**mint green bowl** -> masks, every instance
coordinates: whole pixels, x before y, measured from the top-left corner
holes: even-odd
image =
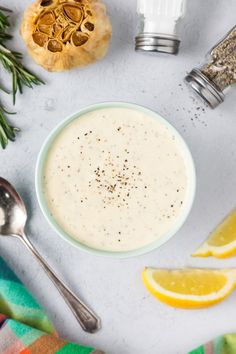
[[[118,258],[124,258],[141,255],[149,252],[160,247],[179,231],[186,220],[191,210],[195,196],[196,188],[196,177],[195,168],[192,156],[187,145],[181,136],[174,127],[158,114],[153,111],[141,106],[134,104],[119,102],[106,102],[89,106],[83,109],[62,121],[49,135],[42,147],[38,157],[36,168],[36,178],[35,178],[37,198],[41,209],[45,217],[50,225],[62,238],[81,250],[86,251],[94,255],[107,256]],[[182,212],[174,224],[172,229],[170,231],[154,242],[142,248],[131,251],[123,252],[113,252],[94,249],[83,244],[73,238],[60,227],[50,214],[43,191],[43,172],[46,159],[51,146],[58,134],[69,124],[75,119],[89,112],[96,110],[107,108],[113,108],[118,107],[134,109],[145,113],[160,121],[169,128],[169,129],[178,140],[182,149],[185,160],[189,183],[188,184],[187,195]]]

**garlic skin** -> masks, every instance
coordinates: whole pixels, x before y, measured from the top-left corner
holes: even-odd
[[[82,67],[97,61],[105,56],[107,52],[112,31],[111,23],[106,13],[106,7],[101,0],[38,0],[30,6],[25,12],[21,28],[21,33],[30,54],[37,64],[42,66],[49,71],[63,71],[78,67]]]

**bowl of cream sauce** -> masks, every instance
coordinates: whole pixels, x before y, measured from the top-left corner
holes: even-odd
[[[93,105],[81,110],[60,123],[50,134],[39,153],[36,169],[36,192],[41,209],[48,222],[58,234],[78,248],[97,254],[123,258],[143,254],[159,247],[172,237],[181,228],[190,212],[195,195],[196,179],[194,163],[190,152],[183,139],[173,126],[158,114],[144,107],[133,104],[117,102],[110,102]]]

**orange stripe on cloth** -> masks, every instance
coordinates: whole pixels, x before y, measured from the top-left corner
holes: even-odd
[[[19,353],[22,354],[30,354],[29,348],[28,350],[27,348],[23,350]]]
[[[39,338],[33,343],[28,347],[28,353],[33,354],[39,354],[37,353],[44,354],[55,354],[59,349],[63,348],[64,345],[68,343],[67,341],[59,339],[53,336],[49,335],[43,335],[43,336]]]

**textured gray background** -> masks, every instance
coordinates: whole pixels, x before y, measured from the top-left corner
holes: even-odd
[[[183,83],[183,78],[188,70],[202,62],[205,54],[215,42],[235,24],[236,0],[189,0],[182,36],[182,47],[178,57],[151,56],[134,53],[135,17],[135,0],[106,0],[114,31],[109,53],[103,61],[82,70],[76,70],[66,73],[50,74],[34,64],[26,53],[25,47],[17,31],[13,47],[25,52],[25,63],[46,81],[46,86],[24,91],[24,95],[17,99],[15,123],[21,128],[22,132],[15,143],[10,145],[6,151],[0,151],[0,174],[11,181],[21,193],[27,204],[30,218],[27,229],[32,241],[58,273],[74,291],[82,296],[102,316],[103,328],[97,335],[86,335],[82,331],[58,293],[36,262],[18,241],[11,239],[0,240],[0,252],[46,309],[54,322],[61,336],[77,342],[102,348],[110,354],[183,354],[201,343],[224,332],[236,331],[236,302],[235,293],[220,305],[206,310],[190,311],[176,310],[163,305],[147,294],[140,279],[140,273],[145,266],[170,267],[193,266],[208,266],[223,267],[236,265],[235,259],[220,261],[209,259],[192,259],[190,255],[222,217],[235,206],[236,142],[235,89],[229,90],[225,104],[213,111],[199,103]],[[91,256],[71,247],[51,230],[41,213],[36,198],[34,184],[34,172],[37,155],[44,140],[53,127],[70,114],[89,104],[109,100],[122,100],[142,104],[157,111],[169,120],[183,135],[191,149],[196,163],[198,179],[197,197],[191,214],[181,231],[165,246],[145,256],[127,260],[114,260]],[[14,8],[13,22],[18,29],[24,8],[32,1],[28,0],[3,0],[0,4]],[[6,99],[9,108],[10,100]]]

